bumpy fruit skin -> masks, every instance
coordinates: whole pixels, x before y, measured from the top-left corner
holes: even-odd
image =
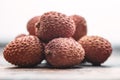
[[[106,61],[111,54],[112,52],[112,47],[109,41],[101,37],[97,36],[85,36],[83,37],[78,41],[83,47],[85,51],[85,58],[87,61],[92,63],[92,64],[97,66]]]
[[[54,67],[58,68],[62,68],[71,67],[75,65],[80,64],[80,63],[84,58],[84,50],[80,44],[71,38],[58,38],[54,39],[47,44],[45,48],[45,54],[47,62],[53,66]]]
[[[28,35],[24,34],[20,34],[16,36],[15,39],[20,38]]]
[[[3,54],[5,59],[9,62],[20,67],[31,67],[35,66],[40,63],[43,59],[43,48],[42,44],[36,36],[27,36],[19,38],[18,38],[13,41],[10,42],[5,48]]]
[[[27,26],[27,31],[28,31],[30,35],[36,35],[36,30],[37,30],[36,26],[37,24],[40,20],[40,16],[36,16],[32,18],[28,21]]]
[[[74,21],[76,26],[76,30],[73,36],[73,37],[76,41],[80,39],[82,37],[86,35],[87,35],[87,27],[85,18],[81,16],[77,15],[73,15],[71,16],[70,16],[73,20]]]
[[[44,13],[41,17],[40,21],[40,25],[37,32],[38,37],[45,42],[47,42],[55,38],[62,37],[69,37],[73,36],[74,33],[76,28],[75,29],[75,24],[73,20],[69,17],[64,14],[58,12],[50,11],[51,12]]]

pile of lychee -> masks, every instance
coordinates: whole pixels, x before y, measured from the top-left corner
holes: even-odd
[[[56,68],[65,68],[72,67],[76,65],[78,65],[84,62],[88,62],[93,64],[94,65],[99,65],[103,63],[108,59],[112,52],[112,47],[110,42],[104,38],[99,36],[93,36],[95,35],[89,36],[87,34],[87,26],[85,18],[79,15],[74,15],[68,16],[62,13],[54,11],[49,11],[51,12],[47,12],[39,16],[36,16],[30,19],[27,24],[27,30],[29,33],[28,35],[24,34],[19,34],[21,35],[16,36],[16,38],[8,44],[6,46],[4,49],[3,54],[5,59],[10,63],[15,65],[19,67],[32,67],[36,66],[42,62],[44,60],[46,60],[49,65]]]

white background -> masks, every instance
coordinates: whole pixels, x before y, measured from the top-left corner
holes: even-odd
[[[21,33],[25,33],[28,34],[26,29],[26,25],[29,19],[37,15],[41,15],[45,12],[50,11],[56,11],[64,13],[68,15],[77,14],[83,16],[87,20],[88,30],[88,35],[98,35],[103,37],[109,40],[112,44],[116,44],[119,45],[120,43],[120,0],[0,0],[0,42],[7,42],[13,40],[15,36],[16,36]]]

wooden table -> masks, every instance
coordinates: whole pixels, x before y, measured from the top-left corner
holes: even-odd
[[[47,65],[44,63],[43,63],[39,65],[35,68],[18,68],[13,65],[10,64],[5,61],[2,54],[0,54],[0,80],[120,80],[120,56],[117,51],[113,51],[113,53],[109,59],[103,64],[99,67],[91,66],[91,64],[79,65],[76,66],[72,68],[68,69],[55,69],[51,68]]]

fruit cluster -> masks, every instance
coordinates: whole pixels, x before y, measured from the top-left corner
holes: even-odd
[[[81,64],[84,60],[85,61],[92,63],[94,65],[99,65],[107,60],[110,55],[111,55],[112,51],[112,47],[109,41],[99,36],[88,36],[87,33],[87,28],[86,21],[83,17],[78,15],[74,15],[68,16],[62,13],[57,12],[53,11],[49,11],[51,12],[47,12],[40,16],[36,16],[29,20],[27,24],[27,29],[29,33],[28,35],[24,34],[21,34],[19,35],[4,48],[4,50],[3,54],[5,59],[9,62],[17,66],[22,67],[33,67],[42,62],[42,60],[46,60],[48,62],[47,63],[56,68],[62,68],[71,67],[75,65]]]

